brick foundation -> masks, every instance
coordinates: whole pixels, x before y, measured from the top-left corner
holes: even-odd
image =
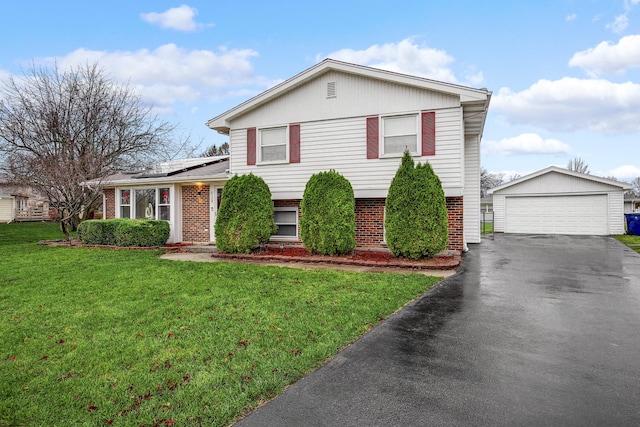
[[[356,199],[356,246],[360,248],[387,248],[384,239],[384,220],[385,198],[371,198],[369,199]],[[445,250],[459,252],[463,250],[463,197],[447,197],[446,202],[448,213],[449,240]],[[273,202],[275,207],[299,207],[301,200],[277,200]],[[301,212],[299,208],[298,214],[300,220]]]
[[[183,242],[210,242],[209,227],[210,223],[209,198],[209,186],[205,185],[200,187],[193,185],[182,186],[182,214]],[[360,248],[386,248],[384,241],[384,218],[385,198],[370,198],[368,199],[356,199],[356,246]],[[450,251],[463,251],[463,197],[447,197],[446,202],[448,213],[449,241],[446,249]],[[104,189],[106,203],[104,208],[105,218],[115,218],[115,189]],[[298,221],[301,216],[300,204],[299,200],[274,200],[274,207],[298,207]],[[300,241],[286,243],[302,245]]]
[[[464,240],[463,233],[464,232],[463,225],[463,197],[446,197],[446,204],[448,212],[448,219],[449,239],[446,250],[455,251],[461,251],[464,249],[463,238]]]
[[[384,242],[384,222],[385,198],[372,198],[370,199],[356,199],[355,207],[356,213],[356,247],[382,248],[387,246]]]
[[[210,204],[210,194],[208,185],[199,186],[191,185],[182,186],[182,242],[197,242],[201,243],[210,241],[210,212],[209,208]]]

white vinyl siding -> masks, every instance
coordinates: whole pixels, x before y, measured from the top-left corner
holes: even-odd
[[[268,185],[274,199],[301,199],[306,183],[312,174],[322,171],[333,169],[345,176],[353,186],[356,197],[386,197],[389,186],[400,164],[400,159],[396,157],[372,159],[366,159],[366,116],[300,123],[300,154],[302,162],[293,164],[281,164],[258,166],[250,166],[246,165],[247,135],[245,128],[230,131],[231,149],[231,174],[244,174],[253,173],[263,178]],[[463,184],[462,160],[464,139],[461,121],[461,107],[436,110],[436,155],[427,157],[415,156],[415,162],[429,162],[441,180],[446,196],[461,196]]]
[[[464,177],[463,218],[464,239],[465,243],[481,243],[480,226],[480,157],[478,139],[476,136],[466,136],[464,156],[465,160],[464,165],[465,176]]]
[[[402,155],[406,149],[413,154],[418,154],[418,148],[419,134],[418,117],[417,113],[412,115],[392,116],[381,117],[381,151],[382,155]]]
[[[270,101],[232,121],[231,129],[272,126],[276,124],[305,122],[374,115],[388,115],[406,112],[451,108],[460,106],[459,96],[406,85],[402,85],[336,71],[329,71],[301,85],[282,96]],[[334,82],[339,89],[339,96],[327,98],[327,84]]]

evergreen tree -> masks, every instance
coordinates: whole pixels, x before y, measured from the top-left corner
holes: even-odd
[[[216,220],[215,228],[216,246],[222,251],[232,253],[248,253],[259,247],[260,243],[267,242],[272,234],[277,230],[273,216],[273,203],[269,188],[262,178],[249,174],[232,177],[225,185],[223,189],[223,196]]]
[[[327,172],[321,172],[310,177],[307,183],[301,204],[302,217],[300,222],[301,232],[301,238],[305,246],[312,252],[331,255],[351,252],[355,247],[355,201],[353,189],[349,181],[337,172],[333,170]]]
[[[405,151],[401,164],[392,181],[386,201],[385,212],[385,219],[386,241],[389,248],[394,255],[418,259],[432,256],[444,250],[448,240],[448,213],[446,207],[446,201],[440,180],[428,163],[415,165],[409,152]]]

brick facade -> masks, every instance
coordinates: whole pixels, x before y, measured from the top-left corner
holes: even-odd
[[[384,241],[384,218],[385,198],[370,198],[368,199],[356,199],[356,246],[362,248],[386,248]],[[463,250],[463,197],[447,197],[446,202],[448,213],[449,241],[445,250],[459,252]],[[298,207],[298,215],[300,220],[301,214],[300,207],[300,200],[277,200],[273,202],[275,207]]]
[[[356,213],[356,246],[374,248],[387,247],[384,243],[384,222],[385,198],[371,198],[369,199],[356,199],[355,207]]]
[[[103,207],[104,211],[104,219],[111,219],[115,218],[115,189],[104,189],[105,202],[105,206]]]
[[[182,187],[182,242],[210,242],[210,200],[209,185],[195,186],[197,185],[186,185]]]
[[[182,242],[210,242],[210,233],[209,186],[186,185],[182,187]],[[356,246],[362,248],[386,248],[384,241],[384,218],[385,198],[369,198],[367,199],[356,199]],[[446,250],[459,252],[463,250],[463,197],[447,197],[446,202],[448,213],[449,239]],[[106,218],[115,218],[115,189],[110,189],[104,190],[106,203],[104,212]],[[274,207],[298,207],[298,222],[301,218],[300,199],[295,200],[274,200]]]
[[[463,197],[446,197],[446,204],[448,212],[448,219],[449,239],[446,250],[455,251],[461,251],[464,249],[463,236],[464,231],[463,226]]]

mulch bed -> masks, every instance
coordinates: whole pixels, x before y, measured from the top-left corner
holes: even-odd
[[[390,251],[370,250],[354,250],[349,254],[332,256],[312,254],[303,247],[268,247],[260,251],[249,254],[231,254],[216,252],[211,255],[215,258],[271,262],[288,262],[323,263],[371,267],[446,270],[455,269],[461,265],[462,259],[460,255],[440,256],[418,260],[407,258],[396,258]]]
[[[312,263],[387,268],[398,268],[422,270],[452,270],[458,268],[462,262],[462,257],[458,255],[441,255],[430,258],[416,260],[409,258],[395,258],[391,252],[383,250],[370,250],[356,249],[349,254],[332,256],[313,254],[303,247],[287,247],[267,246],[261,250],[248,254],[229,254],[213,250],[211,256],[218,259],[241,260],[256,262],[289,262]],[[103,248],[115,250],[137,250],[162,249],[168,252],[189,252],[190,244],[183,243],[175,244],[168,244],[163,247],[121,247],[109,245],[86,245],[77,239],[72,239],[71,243],[64,240],[48,241],[39,241],[41,245]]]

